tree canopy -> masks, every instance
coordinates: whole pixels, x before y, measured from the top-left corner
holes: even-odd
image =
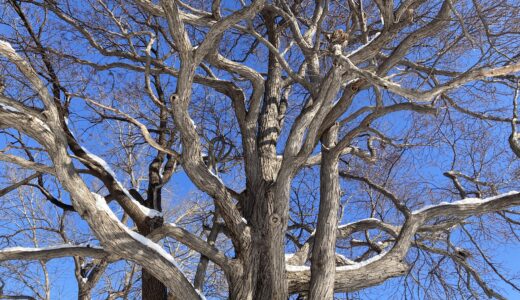
[[[374,296],[382,283],[388,298],[452,299],[507,298],[520,291],[516,266],[503,264],[519,244],[520,135],[517,131],[520,63],[520,5],[518,1],[330,0],[182,0],[84,0],[1,0],[0,35],[0,298],[55,299],[65,296],[56,287],[73,285],[79,299],[326,299]],[[69,272],[75,280],[57,278],[52,272]]]

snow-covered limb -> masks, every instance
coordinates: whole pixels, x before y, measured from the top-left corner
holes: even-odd
[[[195,290],[199,296],[201,300],[206,300],[206,298],[204,294],[199,289],[195,289]]]
[[[420,215],[429,219],[438,216],[452,216],[450,217],[458,216],[462,217],[486,213],[492,211],[502,210],[512,206],[520,205],[520,192],[515,191],[511,191],[502,194],[482,199],[478,198],[468,198],[449,203],[447,202],[442,202],[436,205],[429,205],[417,210],[413,211],[413,215]]]
[[[156,273],[161,276],[163,276],[164,281],[169,281],[189,289],[182,290],[183,293],[190,294],[196,294],[195,290],[192,285],[188,282],[186,276],[178,266],[173,256],[166,252],[161,246],[150,239],[138,233],[133,231],[120,222],[108,205],[105,198],[95,193],[92,193],[96,201],[95,205],[99,212],[99,213],[104,212],[112,222],[114,222],[123,230],[119,241],[109,241],[116,243],[111,247],[121,247],[119,251],[128,251],[142,256],[142,261],[147,261],[152,266],[162,270],[163,273]],[[165,270],[172,275],[165,274],[164,270]],[[171,226],[175,228],[179,227]]]
[[[375,218],[366,218],[353,222],[345,224],[338,226],[337,239],[344,239],[350,236],[352,233],[372,229],[378,229],[384,231],[393,236],[397,237],[400,227],[389,224]],[[311,235],[300,249],[290,257],[286,259],[287,263],[291,265],[296,266],[303,265],[309,258],[312,247],[315,231]]]
[[[153,218],[158,217],[162,217],[162,213],[156,210],[148,208],[138,202],[129,192],[123,185],[120,181],[117,180],[117,177],[114,171],[104,159],[92,153],[87,149],[85,147],[81,147],[88,157],[93,160],[101,166],[108,173],[112,176],[115,182],[118,186],[129,199],[139,208],[142,213],[148,217]]]
[[[154,277],[163,282],[172,290],[177,290],[178,296],[185,299],[197,299],[201,298],[179,268],[175,265],[173,257],[158,245],[131,230],[118,220],[108,206],[105,199],[98,195],[93,195],[85,183],[74,168],[68,152],[69,144],[64,140],[65,133],[62,128],[57,107],[45,86],[29,63],[3,44],[0,44],[0,55],[6,56],[26,77],[45,105],[45,119],[33,118],[29,121],[25,114],[16,114],[17,119],[9,116],[14,114],[2,113],[8,117],[2,120],[3,123],[20,131],[35,139],[47,152],[54,165],[55,175],[74,200],[74,206],[82,217],[86,220],[105,250],[115,256],[124,257],[146,268]],[[125,199],[119,204],[126,205],[125,210],[132,210],[132,217],[136,216],[145,219],[146,215],[138,213],[138,208],[125,197],[119,197]],[[108,176],[112,175],[105,170],[102,174],[107,183],[110,183],[111,192],[116,192],[119,196],[123,193],[118,185]],[[83,159],[87,160],[98,169],[102,168],[99,162],[86,155],[82,155]],[[81,154],[85,153],[80,150]]]
[[[39,260],[41,259],[46,260],[63,257],[74,256],[81,256],[99,258],[104,258],[110,255],[100,247],[95,247],[80,245],[64,244],[60,245],[37,248],[17,247],[5,248],[0,250],[0,261],[7,260]]]
[[[367,43],[366,43],[362,45],[356,49],[352,51],[348,54],[347,53],[347,57],[350,57],[358,52],[362,50],[367,46],[371,44],[381,33],[382,32],[377,32],[377,33],[370,37]]]
[[[408,270],[408,265],[395,256],[384,253],[362,262],[352,265],[337,267],[334,286],[336,292],[344,291],[345,292],[358,290],[365,287],[378,284],[390,278],[404,275]],[[290,292],[294,293],[308,290],[308,286],[310,281],[310,268],[306,266],[292,266],[287,269],[287,278]]]
[[[415,211],[403,226],[396,226],[387,224],[373,217],[342,225],[338,227],[338,238],[343,238],[357,231],[377,228],[385,231],[397,239],[393,248],[367,260],[350,265],[336,267],[335,291],[351,291],[374,285],[393,277],[404,275],[409,268],[403,260],[412,243],[411,237],[417,233],[445,229],[457,225],[449,222],[433,225],[423,225],[427,221],[439,216],[454,217],[461,222],[464,218],[489,212],[503,210],[513,206],[520,205],[520,192],[511,191],[499,195],[482,199],[478,198],[469,198],[449,203],[444,202],[436,205],[430,205]],[[307,253],[312,241],[312,235],[300,250],[287,258],[288,265],[286,265],[287,275],[291,292],[297,292],[306,288],[310,277],[310,267],[303,265],[307,257]],[[303,261],[301,259],[299,265],[294,263],[301,256],[305,257]]]
[[[178,268],[178,266],[174,258],[164,250],[161,246],[149,239],[131,230],[125,226],[124,228],[127,233],[135,240],[139,242],[146,247],[152,249],[161,255],[173,265]],[[92,193],[96,200],[96,206],[100,209],[104,211],[111,216],[112,219],[119,221],[119,220],[107,204],[106,199],[98,194]]]
[[[21,113],[20,110],[17,109],[13,107],[6,104],[0,103],[0,109],[3,110],[10,112],[19,113]]]

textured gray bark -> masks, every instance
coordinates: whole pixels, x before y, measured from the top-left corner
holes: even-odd
[[[338,130],[339,126],[335,124],[326,132],[322,138],[322,157],[320,169],[320,203],[317,224],[317,229],[315,235],[312,252],[311,277],[309,299],[332,299],[334,294],[334,283],[336,264],[335,256],[336,238],[338,223],[340,195],[339,178],[338,156],[330,151],[336,144],[338,136]]]

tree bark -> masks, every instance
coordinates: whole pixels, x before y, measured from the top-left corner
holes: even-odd
[[[209,258],[203,255],[202,254],[196,271],[194,282],[194,287],[202,292],[204,286],[206,271],[209,264]],[[217,224],[218,216],[218,212],[215,212],[213,220],[213,224],[207,239],[208,243],[213,246],[214,245],[219,233],[219,227]]]
[[[255,224],[252,235],[253,237],[253,255],[256,259],[257,267],[256,274],[254,274],[256,281],[255,295],[254,299],[287,299],[287,287],[285,279],[285,258],[284,254],[285,240],[284,229],[286,226],[287,220],[282,219],[284,208],[282,202],[288,200],[278,196],[273,189],[268,189],[265,194],[265,198],[261,204],[255,211],[253,219]]]
[[[284,191],[289,189],[289,185],[279,183],[277,177],[280,166],[277,157],[277,144],[280,132],[280,122],[281,112],[279,108],[281,101],[282,75],[281,66],[274,54],[269,52],[268,68],[261,114],[259,122],[258,145],[261,170],[261,184],[250,194],[252,209],[246,210],[252,213],[250,220],[252,227],[252,242],[251,259],[247,262],[248,266],[243,269],[250,273],[246,278],[252,280],[251,285],[253,289],[253,299],[287,299],[287,285],[285,279],[285,258],[284,254],[285,242],[285,229],[287,225],[288,205],[288,193]],[[275,12],[265,10],[261,13],[266,23],[268,39],[273,46],[278,48],[280,43],[278,26],[275,19]]]
[[[142,300],[167,300],[168,298],[167,289],[163,283],[154,277],[148,272],[144,268],[142,271]]]
[[[142,269],[141,277],[142,285],[142,300],[167,300],[168,296],[168,292],[165,284],[150,274],[146,269]],[[155,229],[160,227],[163,224],[151,223],[149,232],[140,232],[145,236],[147,235]]]
[[[90,291],[90,289],[85,289],[80,285],[78,285],[78,300],[91,300]]]
[[[337,135],[338,127],[336,123],[322,136],[322,161],[320,171],[320,201],[316,233],[313,245],[311,271],[311,276],[309,300],[333,299],[334,291],[335,265],[335,249],[338,219],[338,215],[340,192],[339,183],[338,156],[328,150],[335,146],[337,139]]]

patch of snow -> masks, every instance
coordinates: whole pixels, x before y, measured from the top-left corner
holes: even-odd
[[[214,177],[222,184],[224,184],[220,177],[218,177],[215,173],[214,174],[212,170],[209,170],[209,171],[213,177]]]
[[[467,205],[470,204],[480,204],[496,200],[497,199],[516,194],[520,193],[517,191],[512,191],[498,195],[482,199],[480,198],[467,198],[449,203],[450,202],[442,202],[438,204],[434,204],[425,206],[419,209],[412,212],[414,214],[418,214],[423,212],[434,207],[447,206]]]
[[[41,248],[34,248],[20,247],[16,246],[16,247],[5,248],[0,251],[3,252],[18,252],[22,251],[31,252],[41,251]]]
[[[154,250],[162,256],[167,260],[178,268],[179,268],[175,260],[172,255],[168,254],[161,246],[140,234],[133,231],[128,228],[124,225],[120,224],[124,229],[131,237],[145,246]],[[112,219],[117,222],[120,223],[119,219],[115,215],[108,205],[107,205],[106,201],[103,197],[96,193],[92,193],[96,200],[96,206],[100,209],[107,212]]]
[[[162,216],[163,214],[160,212],[154,209],[149,208],[143,205],[136,200],[128,193],[127,196],[129,196],[133,203],[138,206],[141,211],[147,216],[151,218],[158,217]],[[124,190],[126,195],[127,191],[127,190],[123,188],[123,192]]]
[[[125,226],[125,229],[130,236],[145,246],[154,250],[175,266],[180,270],[180,269],[172,255],[171,255],[164,250],[161,246],[140,234],[136,232],[132,231]]]
[[[35,248],[33,247],[18,247],[20,246],[5,248],[0,250],[0,253],[11,252],[36,252],[52,250],[66,249],[70,248],[74,248],[78,247],[78,245],[70,244],[63,244],[59,245]],[[93,248],[101,249],[103,248],[95,247],[90,247]]]
[[[372,43],[381,33],[382,32],[378,32],[371,37],[370,37],[367,43],[362,45],[358,48],[354,50],[347,55],[347,57],[350,57],[363,49]]]
[[[165,164],[161,164],[160,170],[159,170],[158,174],[162,182],[164,170]]]
[[[352,265],[356,263],[356,262],[348,258],[341,254],[337,254],[339,253],[335,254],[343,260],[343,261],[349,265]]]
[[[0,109],[4,110],[5,111],[17,113],[20,113],[20,110],[19,110],[14,107],[1,103],[0,104]]]
[[[115,173],[104,159],[92,153],[87,149],[85,147],[81,147],[86,154],[92,159],[102,166],[114,179],[116,183],[129,199],[131,199],[139,208],[143,213],[151,218],[162,216],[162,213],[154,209],[148,208],[142,205],[133,197],[131,195],[127,189],[118,181]]]
[[[206,300],[206,298],[204,294],[199,289],[195,289],[195,290],[200,297],[201,300]]]
[[[69,124],[70,124],[69,121],[68,117],[67,119],[66,117],[65,120],[64,120],[69,132],[70,132],[71,135],[76,139],[77,139],[74,133]],[[88,153],[86,149],[82,147],[83,150],[87,153]]]
[[[1,40],[0,41],[0,47],[5,48],[10,51],[15,52],[15,51],[11,44],[5,41]]]
[[[342,229],[344,228],[360,222],[367,221],[375,221],[380,222],[382,221],[376,218],[366,218],[364,219],[363,219],[352,222],[338,226],[338,229]]]
[[[106,162],[105,160],[98,156],[92,153],[87,149],[85,147],[81,146],[81,148],[91,159],[95,161],[103,167],[112,177],[116,178],[115,173],[111,168]]]
[[[339,271],[343,271],[354,270],[359,269],[371,263],[375,262],[379,260],[386,255],[387,252],[385,251],[373,257],[368,259],[361,262],[358,262],[351,265],[337,267],[336,270]]]
[[[358,80],[358,78],[354,78],[354,79],[349,80],[341,85],[343,86],[341,87],[345,87],[350,84]]]
[[[286,265],[286,270],[291,272],[295,272],[310,271],[310,267],[308,266],[303,265],[299,266],[291,265]]]
[[[242,218],[242,222],[245,222],[243,223],[248,224],[247,220],[244,218]]]
[[[96,201],[96,207],[101,210],[105,211],[110,217],[118,221],[120,221],[119,220],[114,213],[110,208],[107,203],[105,198],[102,196],[96,193],[92,193]]]

